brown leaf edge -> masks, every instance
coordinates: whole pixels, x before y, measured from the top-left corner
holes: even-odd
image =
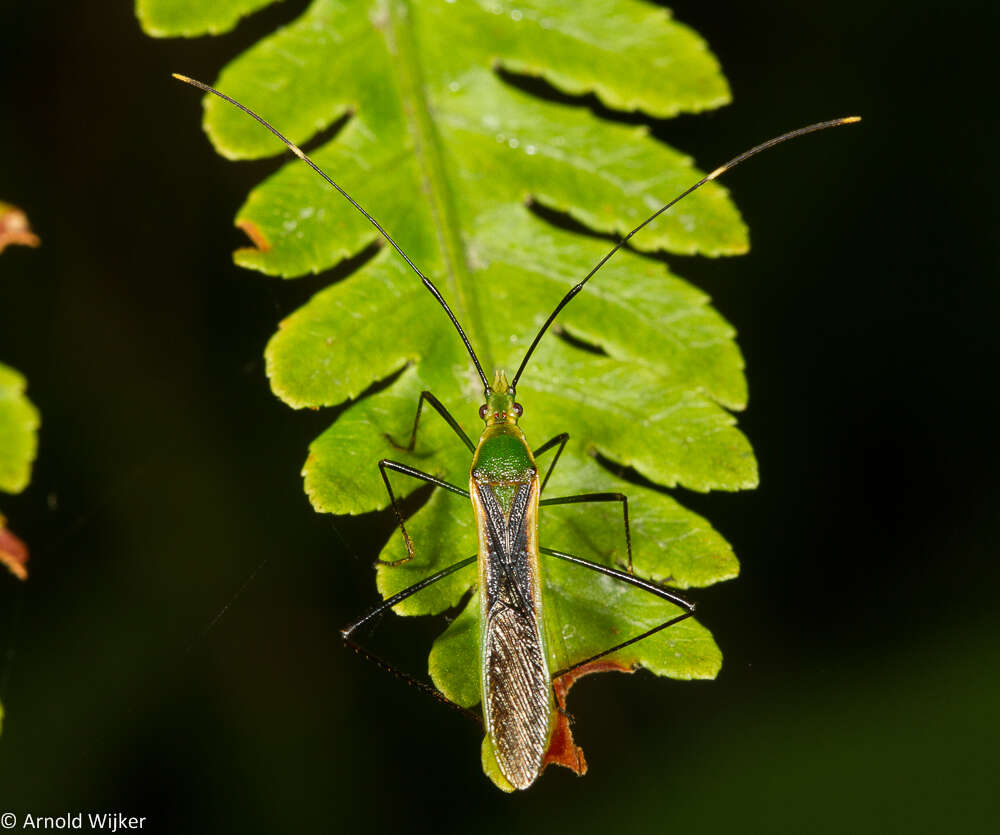
[[[28,575],[26,565],[28,558],[28,550],[25,544],[6,527],[6,519],[0,514],[0,563],[4,564],[14,576],[21,580],[26,580]]]
[[[542,766],[542,771],[550,765],[558,765],[569,769],[582,777],[587,771],[587,763],[582,749],[575,744],[571,730],[570,717],[566,710],[566,702],[569,691],[579,679],[591,674],[609,672],[634,673],[634,667],[611,661],[595,661],[568,672],[555,681],[553,686],[557,702],[558,712],[556,723]]]
[[[235,225],[245,233],[253,245],[253,248],[246,248],[252,251],[266,252],[271,249],[271,245],[261,230],[253,221],[243,219],[236,221]]]
[[[15,206],[0,201],[0,252],[4,251],[7,245],[22,245],[32,247],[39,247],[40,239],[32,231],[26,214],[20,209]]]

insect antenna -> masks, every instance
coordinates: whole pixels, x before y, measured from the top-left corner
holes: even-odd
[[[518,381],[540,340],[560,312],[609,259],[634,235],[681,200],[695,191],[708,182],[716,179],[726,172],[753,156],[778,144],[803,135],[832,127],[858,122],[862,117],[852,116],[817,123],[788,132],[753,147],[715,169],[666,204],[628,233],[607,253],[581,281],[568,291],[544,323],[532,341],[511,383],[511,388],[516,389]]]
[[[177,73],[172,73],[174,78],[225,100],[251,117],[268,130],[283,143],[298,157],[307,164],[341,195],[370,222],[416,274],[447,314],[463,342],[483,383],[485,392],[489,393],[491,388],[479,360],[459,322],[434,283],[417,267],[396,242],[372,216],[339,185],[306,155],[301,149],[255,112],[231,97],[204,83]]]

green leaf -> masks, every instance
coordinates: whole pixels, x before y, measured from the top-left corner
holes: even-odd
[[[481,757],[483,770],[487,777],[499,788],[506,793],[511,793],[515,791],[515,787],[507,780],[500,769],[492,742],[489,736],[485,734],[481,747]]]
[[[39,419],[38,412],[25,395],[26,383],[23,375],[0,363],[0,490],[9,493],[18,493],[25,488],[30,478],[31,464],[36,456]]]
[[[30,478],[31,466],[36,454],[39,419],[38,411],[25,395],[26,382],[23,375],[0,363],[0,491],[16,494],[26,487]],[[0,565],[4,565],[17,577],[23,580],[27,578],[26,564],[29,552],[23,542],[6,527],[6,519],[0,513]]]
[[[208,34],[217,35],[231,30],[241,18],[277,1],[275,0],[200,0],[136,0],[136,14],[144,31],[154,37],[182,36],[193,37]]]
[[[495,367],[516,368],[532,338],[558,301],[609,249],[608,239],[553,226],[535,206],[560,212],[597,235],[622,235],[702,176],[688,156],[653,139],[646,130],[599,116],[583,101],[529,93],[513,77],[537,76],[569,96],[595,95],[608,108],[665,117],[727,103],[727,84],[701,38],[661,9],[639,0],[488,2],[373,0],[363,3],[316,0],[303,15],[244,52],[223,70],[215,86],[257,111],[298,144],[335,127],[309,154],[382,223],[444,294],[489,372]],[[560,315],[556,329],[542,341],[518,387],[526,435],[535,446],[565,430],[572,434],[546,495],[615,490],[629,494],[636,573],[683,588],[709,585],[739,573],[731,548],[705,520],[682,507],[664,488],[738,490],[757,485],[756,461],[731,412],[745,407],[746,385],[732,327],[710,306],[707,296],[643,253],[730,255],[747,250],[747,233],[725,190],[713,181],[643,230]],[[306,491],[318,511],[352,515],[386,507],[389,502],[375,462],[391,457],[464,487],[471,462],[465,446],[432,410],[424,409],[415,451],[404,453],[420,391],[433,390],[472,438],[479,436],[482,385],[444,313],[399,256],[386,246],[347,277],[326,287],[281,323],[265,352],[273,392],[296,409],[351,403],[312,445],[304,469]],[[255,244],[234,254],[240,265],[285,278],[323,272],[379,242],[377,231],[304,165],[293,159],[252,191],[236,219]],[[569,665],[668,618],[676,608],[633,587],[545,557],[545,609],[553,669]],[[385,597],[477,551],[469,503],[439,489],[407,523],[417,556],[405,565],[378,568],[378,587]],[[542,508],[540,543],[609,565],[625,564],[621,506],[613,503]],[[612,660],[680,679],[713,677],[722,659],[708,630],[689,620],[615,654]],[[440,691],[464,706],[478,703],[478,601],[474,592],[430,652],[430,673]],[[205,130],[220,153],[232,159],[270,157],[284,150],[274,137],[224,101],[205,99]],[[477,579],[473,564],[397,605],[398,614],[438,614],[461,604]],[[202,17],[177,11],[156,33],[189,34]],[[398,533],[381,552],[386,561],[406,556]],[[394,477],[394,488],[401,497],[420,487],[413,479]],[[645,480],[641,487],[620,475],[628,467]]]

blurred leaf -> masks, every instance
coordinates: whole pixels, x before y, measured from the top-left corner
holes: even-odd
[[[0,514],[0,564],[5,565],[14,576],[21,580],[27,579],[27,571],[28,551],[26,545],[6,527],[6,519]]]
[[[0,201],[0,253],[9,245],[22,245],[36,248],[40,243],[40,239],[31,230],[26,214],[15,206]]]
[[[37,445],[38,412],[25,395],[26,383],[23,375],[0,363],[0,490],[9,493],[17,493],[24,489],[29,480],[31,464],[35,457]]]
[[[297,143],[318,142],[310,155],[373,214],[441,289],[487,368],[516,366],[541,323],[566,291],[608,251],[608,239],[553,226],[534,207],[555,210],[600,235],[622,235],[701,176],[688,157],[650,138],[646,129],[615,124],[581,102],[529,93],[517,77],[538,76],[566,95],[592,94],[608,108],[665,116],[715,107],[728,101],[727,85],[703,41],[664,9],[636,0],[493,2],[316,0],[302,16],[255,45],[224,68],[215,86],[258,112]],[[637,251],[622,251],[560,316],[557,332],[543,340],[519,386],[523,428],[535,446],[565,429],[573,436],[550,483],[548,496],[610,489],[629,493],[637,573],[681,587],[704,586],[738,574],[732,549],[703,519],[681,507],[663,488],[744,490],[758,483],[754,454],[730,412],[745,407],[746,387],[733,330],[699,291]],[[440,308],[393,250],[369,251],[379,234],[306,166],[293,160],[252,191],[236,219],[255,244],[234,254],[237,264],[287,278],[321,272],[359,255],[355,272],[320,291],[284,321],[266,349],[267,368],[273,391],[295,409],[352,403],[312,445],[304,470],[306,491],[318,511],[357,514],[388,506],[376,461],[390,457],[465,486],[470,456],[443,421],[426,409],[414,453],[403,453],[393,442],[407,438],[420,390],[433,390],[472,437],[479,435],[482,385]],[[668,618],[675,609],[645,592],[545,558],[545,616],[554,669],[567,666]],[[636,250],[725,256],[746,251],[747,233],[724,189],[712,182],[635,237]],[[378,589],[386,596],[476,551],[475,531],[468,505],[438,490],[408,523],[418,555],[406,565],[378,568]],[[543,509],[541,543],[607,564],[623,564],[624,540],[619,506],[579,505]],[[690,619],[613,656],[613,661],[677,678],[711,678],[722,658],[709,632]],[[433,648],[429,666],[436,686],[462,705],[478,703],[478,611],[475,593]],[[218,151],[231,159],[265,158],[283,151],[275,139],[232,106],[211,96],[205,99],[205,129]],[[395,607],[400,614],[436,614],[459,604],[476,580],[472,565]],[[178,7],[157,34],[189,34],[202,18]],[[596,464],[594,455],[645,478],[650,486],[638,486]],[[405,555],[399,535],[385,545],[383,560]],[[395,490],[406,496],[420,483],[399,477]]]

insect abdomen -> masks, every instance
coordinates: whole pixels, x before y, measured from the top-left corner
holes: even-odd
[[[511,784],[520,789],[527,788],[540,773],[549,738],[552,711],[549,675],[537,623],[534,617],[500,605],[490,617],[484,632],[484,713],[500,769]]]

